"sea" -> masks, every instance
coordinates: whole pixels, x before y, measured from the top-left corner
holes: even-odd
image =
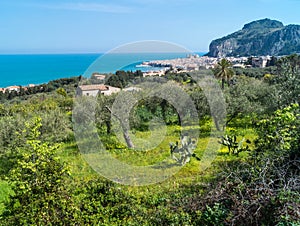
[[[124,53],[102,54],[97,54],[93,53],[91,54],[18,54],[0,55],[0,87],[6,87],[15,85],[26,86],[30,84],[41,84],[46,83],[52,80],[63,78],[67,78],[81,75],[86,77],[90,77],[92,73],[96,72],[101,73],[114,73],[118,70],[133,71],[139,70],[144,71],[158,70],[160,68],[144,67],[141,64],[146,61],[155,60],[160,60],[181,58],[185,58],[188,53]],[[203,55],[206,53],[194,53],[199,55]]]

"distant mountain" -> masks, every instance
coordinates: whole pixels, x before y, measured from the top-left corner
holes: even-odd
[[[240,30],[222,38],[218,39],[212,41],[209,47],[209,51],[208,56],[216,57],[235,56],[255,56],[270,55],[274,56],[283,55],[288,55],[294,53],[300,53],[300,25],[290,25],[284,26],[281,22],[274,20],[266,19],[262,19],[245,24],[241,31]]]

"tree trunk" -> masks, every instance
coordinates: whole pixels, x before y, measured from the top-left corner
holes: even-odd
[[[122,121],[117,115],[112,113],[111,109],[107,106],[106,107],[109,111],[112,114],[118,119],[121,125],[123,132],[123,136],[127,145],[128,148],[134,148],[134,145],[130,137],[129,132],[129,131]]]
[[[130,137],[129,132],[127,129],[122,126],[123,128],[123,136],[127,145],[128,148],[134,148],[134,145]]]
[[[161,101],[160,105],[162,109],[162,114],[164,122],[167,122],[166,116],[167,106],[167,101],[166,100],[162,100],[162,103]]]
[[[180,126],[182,123],[181,118],[179,113],[177,113],[178,119],[178,125]]]
[[[223,131],[225,128],[229,123],[230,122],[236,117],[237,117],[239,113],[234,113],[234,114],[230,116],[230,117],[226,122],[223,127]]]
[[[224,90],[225,79],[222,79],[222,90]]]
[[[105,122],[106,126],[106,130],[107,134],[111,134],[111,122],[109,121],[107,121]]]
[[[218,120],[215,116],[212,116],[217,130],[220,131],[221,131],[221,130]]]

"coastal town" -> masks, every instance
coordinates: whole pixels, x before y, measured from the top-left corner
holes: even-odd
[[[222,58],[211,57],[205,56],[200,56],[197,54],[189,54],[184,58],[162,60],[145,61],[138,67],[152,68],[150,67],[161,68],[158,70],[152,70],[144,71],[143,74],[144,77],[151,76],[164,76],[168,71],[172,71],[174,73],[180,73],[197,71],[203,69],[212,69]],[[262,68],[266,67],[273,57],[269,56],[261,56],[259,57],[225,57],[225,59],[231,62],[233,68]],[[92,87],[88,87],[87,85],[84,87],[81,86],[82,90],[77,93],[86,94],[85,90],[91,91],[91,93],[99,92],[106,95],[111,95],[109,94],[119,91],[114,87],[105,86],[102,83],[102,86]],[[21,86],[17,85],[9,86],[4,88],[0,88],[0,92],[4,93],[7,92],[19,92],[22,88],[25,92],[28,88],[32,88],[36,86],[35,84],[30,84],[27,86]],[[96,80],[104,82],[106,75],[94,73],[92,76]],[[251,59],[251,62],[248,60]]]
[[[157,60],[145,62],[141,65],[153,67],[161,67],[162,69],[158,71],[153,71],[145,72],[143,76],[160,75],[164,75],[165,71],[170,70],[170,69],[174,72],[186,72],[197,71],[201,69],[211,69],[215,67],[215,66],[222,58],[211,57],[205,56],[200,56],[197,54],[190,54],[185,58],[181,58],[166,60]],[[251,57],[251,62],[249,62],[249,57],[225,57],[225,59],[231,62],[233,68],[262,68],[266,67],[268,63],[273,58],[270,56],[262,56],[258,57]]]

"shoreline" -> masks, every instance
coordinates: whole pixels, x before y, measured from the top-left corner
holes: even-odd
[[[87,70],[95,61],[95,56],[93,53],[94,58],[88,53],[84,54],[62,54],[57,60],[54,56],[58,56],[57,54],[49,55],[48,54],[44,55],[47,59],[40,60],[40,54],[26,55],[18,55],[18,61],[14,67],[14,60],[7,59],[1,55],[3,63],[2,70],[0,67],[0,74],[2,78],[2,86],[0,82],[1,90],[16,86],[27,87],[32,84],[37,85],[46,84],[54,80],[73,77],[82,75],[88,77],[92,75],[86,74]],[[196,71],[202,69],[210,69],[214,67],[221,58],[209,57],[196,54],[189,54],[185,57],[181,57],[159,60],[143,60],[124,67],[120,69],[115,69],[110,72],[101,72],[102,68],[98,72],[96,67],[94,72],[97,72],[105,74],[114,73],[118,70],[131,71],[141,70],[145,75],[151,76],[155,74],[163,75],[166,70],[172,69],[174,72],[179,71],[183,72]],[[252,65],[245,65],[245,63],[248,59],[248,57],[224,57],[227,59],[233,64],[233,67],[255,67]],[[270,56],[264,56],[262,57],[257,57],[256,67],[264,67]],[[6,67],[6,63],[12,65]],[[14,55],[10,55],[13,59],[14,59]],[[62,56],[72,56],[65,58]],[[115,59],[111,59],[113,64]],[[82,63],[82,56],[86,56],[84,57]],[[26,57],[29,56],[30,60]],[[56,74],[58,76],[52,76]]]

